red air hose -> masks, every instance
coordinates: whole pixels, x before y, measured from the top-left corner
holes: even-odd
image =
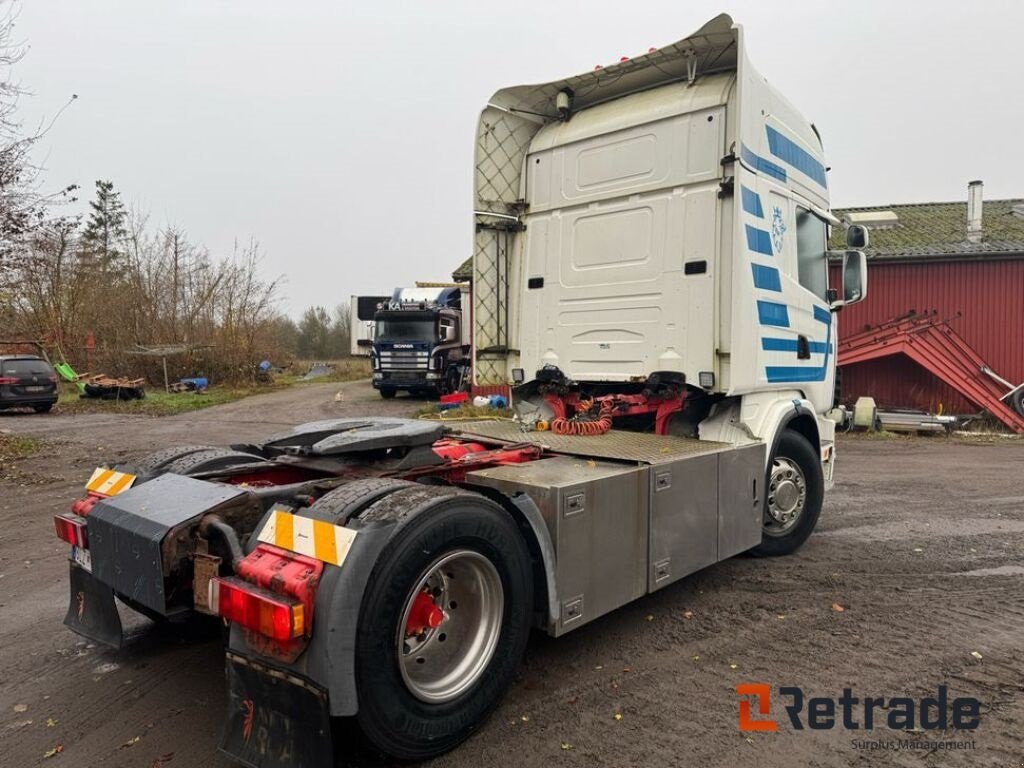
[[[607,433],[612,427],[612,412],[614,405],[611,400],[606,400],[601,403],[599,417],[595,420],[580,420],[580,416],[589,412],[593,407],[593,400],[581,404],[581,409],[572,419],[556,418],[551,421],[551,431],[560,435],[595,436]]]

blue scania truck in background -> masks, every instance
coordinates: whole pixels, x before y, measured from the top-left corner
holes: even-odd
[[[373,385],[384,398],[392,398],[400,391],[406,391],[413,395],[435,396],[460,391],[468,379],[470,356],[468,320],[462,312],[469,299],[468,286],[454,283],[430,283],[418,282],[415,287],[395,289],[391,297],[378,303],[373,313],[370,343],[362,348],[369,347],[373,371]]]

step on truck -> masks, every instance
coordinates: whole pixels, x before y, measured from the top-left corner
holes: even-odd
[[[303,424],[253,445],[171,447],[130,463],[99,467],[70,511],[55,517],[56,533],[70,545],[70,603],[64,623],[86,637],[117,647],[123,642],[118,602],[161,623],[207,614],[221,618],[227,629],[227,705],[222,750],[247,766],[325,766],[358,750],[404,760],[426,759],[452,749],[477,729],[515,678],[531,630],[562,636],[635,599],[736,554],[785,555],[801,547],[815,527],[835,466],[834,424],[824,416],[833,404],[837,312],[866,295],[864,229],[848,227],[841,287],[828,285],[828,227],[841,225],[829,212],[826,165],[818,132],[748,63],[742,29],[723,14],[683,41],[576,77],[497,91],[481,113],[476,140],[473,377],[478,388],[511,384],[519,420],[458,424],[388,418],[345,418]]]

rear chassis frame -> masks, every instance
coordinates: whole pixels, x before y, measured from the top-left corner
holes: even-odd
[[[233,446],[252,455],[253,461],[185,476],[172,473],[142,473],[133,487],[113,498],[90,495],[74,503],[74,513],[85,518],[93,555],[93,573],[71,561],[71,598],[65,623],[81,634],[116,647],[122,638],[115,597],[152,618],[181,619],[194,611],[211,613],[206,594],[210,579],[237,574],[240,557],[249,557],[269,516],[284,503],[306,516],[325,517],[315,503],[331,490],[371,478],[464,488],[497,501],[514,518],[535,562],[535,626],[556,637],[707,565],[753,547],[760,542],[764,444],[736,446],[667,435],[614,430],[601,436],[556,435],[549,432],[525,432],[511,422],[482,422],[446,429],[435,423],[397,419],[344,419],[303,425],[256,446]],[[270,725],[294,718],[281,753],[309,750],[319,755],[331,739],[326,717],[354,715],[358,710],[354,660],[360,603],[380,553],[405,521],[361,520],[357,514],[336,522],[358,533],[341,568],[327,563],[310,588],[311,630],[290,649],[253,641],[253,633],[232,622],[228,642],[229,709],[223,749],[246,765],[278,765],[253,749],[253,729],[263,729],[262,742],[281,737]],[[658,400],[645,404],[639,394],[621,412],[654,415],[661,432],[665,417],[680,409]],[[117,552],[142,551],[145,556],[128,565]],[[296,695],[278,699],[280,690]],[[563,406],[571,417],[573,401]]]

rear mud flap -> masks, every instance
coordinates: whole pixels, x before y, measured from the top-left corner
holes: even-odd
[[[117,649],[121,647],[123,637],[121,620],[116,606],[113,589],[99,581],[89,572],[74,562],[69,562],[70,603],[63,623],[75,632],[89,639]]]
[[[221,751],[250,768],[297,768],[309,766],[329,766],[334,765],[327,694],[310,683],[254,663],[229,651],[226,656],[228,688],[228,709]]]

